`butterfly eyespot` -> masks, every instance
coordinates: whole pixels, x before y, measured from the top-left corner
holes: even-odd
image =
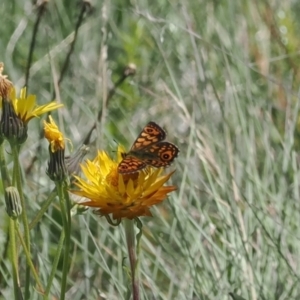
[[[172,157],[172,153],[170,153],[169,151],[167,152],[162,153],[161,158],[162,160],[167,161],[171,159],[172,159],[173,155]]]

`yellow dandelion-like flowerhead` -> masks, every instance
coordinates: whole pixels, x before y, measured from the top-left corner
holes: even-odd
[[[155,205],[161,202],[166,198],[168,193],[176,190],[176,186],[163,186],[171,177],[174,171],[166,175],[162,175],[162,169],[155,169],[149,166],[146,170],[126,175],[119,174],[117,169],[119,163],[122,159],[123,148],[119,146],[117,162],[108,156],[106,152],[102,151],[98,151],[97,155],[94,160],[87,160],[85,164],[81,165],[82,171],[86,179],[75,176],[76,180],[75,184],[81,189],[70,191],[75,194],[89,199],[89,200],[78,204],[96,208],[98,213],[105,216],[112,215],[113,219],[119,220],[123,218],[133,219],[142,216],[152,216],[150,210],[151,206]]]
[[[54,152],[65,149],[65,144],[63,135],[58,128],[58,127],[51,116],[49,116],[49,122],[45,121],[44,122],[44,133],[45,137],[49,142],[51,146],[51,151]]]
[[[21,97],[17,98],[15,88],[11,89],[10,98],[11,99],[16,113],[19,118],[26,124],[34,117],[38,117],[43,114],[61,107],[64,105],[53,101],[44,105],[38,106],[36,103],[36,96],[34,95],[27,95],[26,92],[26,88],[22,88],[20,92],[20,96]]]

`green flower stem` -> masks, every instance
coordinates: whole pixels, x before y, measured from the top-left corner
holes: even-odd
[[[54,279],[58,264],[62,250],[64,243],[65,235],[65,231],[62,231],[61,234],[57,249],[52,268],[48,281],[44,295],[44,300],[47,300],[49,296],[49,295],[53,280]]]
[[[133,296],[133,300],[139,300],[140,298],[140,289],[139,276],[139,272],[137,268],[137,261],[135,245],[134,225],[134,221],[132,220],[125,219],[124,221],[124,225],[127,244],[128,253],[129,257],[131,271],[132,291]]]
[[[10,252],[10,261],[11,259],[13,277],[14,293],[15,299],[22,299],[22,296],[20,286],[18,270],[18,261],[16,247],[15,228],[16,222],[10,218],[9,219],[9,238],[10,244],[9,242]],[[4,189],[9,186],[11,186],[11,180],[9,176],[5,159],[4,150],[4,145],[2,140],[0,147],[0,166],[2,182]]]
[[[10,218],[9,219],[9,229],[10,249],[10,258],[12,266],[13,281],[14,291],[14,296],[15,300],[18,300],[19,298],[19,291],[20,293],[19,282],[18,268],[17,257],[16,244],[15,231],[15,221]]]
[[[13,169],[13,184],[17,187],[20,197],[22,209],[22,215],[21,215],[23,223],[24,231],[25,243],[27,250],[29,254],[31,253],[30,248],[30,238],[28,222],[24,197],[22,186],[22,182],[20,169],[19,158],[19,150],[17,146],[12,146],[14,147],[11,147],[13,155],[14,166]],[[24,299],[30,299],[29,291],[30,281],[30,268],[27,260],[26,272],[25,277],[25,288]]]
[[[24,250],[27,262],[30,268],[34,278],[35,279],[37,284],[39,288],[39,292],[43,293],[44,291],[42,284],[39,278],[37,273],[36,272],[35,268],[31,260],[30,254],[28,250],[24,240],[20,231],[18,227],[16,228],[18,236],[23,247],[23,251]]]
[[[38,222],[39,222],[50,205],[56,196],[57,194],[57,192],[55,188],[50,194],[48,197],[49,198],[45,201],[35,217],[31,222],[29,225],[29,228],[30,230],[35,227]]]
[[[67,278],[69,266],[69,261],[70,239],[71,224],[70,205],[70,201],[67,192],[66,187],[67,185],[63,182],[56,182],[56,187],[60,202],[62,219],[65,235],[65,246],[63,262],[63,269],[61,283],[61,291],[60,300],[64,300],[65,299],[65,295],[67,282]]]
[[[139,230],[139,231],[136,236],[137,243],[136,246],[136,250],[137,260],[135,269],[138,270],[139,270],[140,258],[139,260],[140,255],[140,251],[141,247],[140,248],[140,243],[142,236],[143,231],[142,230],[143,226],[142,223],[139,218],[135,218],[135,220],[137,227]]]
[[[9,186],[11,186],[11,182],[7,168],[7,167],[5,159],[4,150],[3,141],[0,146],[0,163],[1,175],[3,183],[3,185],[4,189]]]

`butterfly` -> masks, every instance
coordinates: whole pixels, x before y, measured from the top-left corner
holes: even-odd
[[[143,129],[133,144],[129,152],[127,153],[123,153],[122,156],[123,160],[119,163],[118,168],[118,173],[123,174],[133,173],[141,170],[149,166],[156,167],[156,168],[169,166],[177,156],[179,152],[179,150],[174,144],[164,141],[166,137],[166,133],[159,125],[154,122],[149,122]]]

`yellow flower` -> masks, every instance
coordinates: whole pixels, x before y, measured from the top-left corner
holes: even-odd
[[[20,96],[18,99],[16,96],[16,92],[14,87],[11,91],[10,97],[12,101],[15,111],[18,117],[26,124],[34,117],[38,117],[43,114],[50,111],[54,110],[63,106],[63,104],[58,104],[57,102],[53,101],[44,105],[40,106],[36,106],[36,96],[34,95],[30,95],[26,96],[26,88],[22,88],[20,92]]]
[[[54,152],[58,151],[59,150],[64,150],[65,148],[64,138],[62,133],[59,130],[56,124],[51,116],[49,116],[49,122],[45,121],[44,122],[44,133],[45,137],[49,142],[51,146],[51,151]]]
[[[125,151],[119,146],[118,153],[118,157],[117,161],[112,160],[104,151],[99,151],[94,160],[87,160],[85,165],[81,165],[82,171],[86,178],[85,180],[75,176],[77,180],[75,183],[81,190],[72,190],[71,192],[77,195],[91,199],[88,201],[82,202],[78,204],[96,208],[99,213],[106,216],[112,214],[113,218],[119,220],[123,218],[133,219],[140,216],[151,216],[150,207],[163,201],[170,192],[176,190],[176,186],[163,186],[166,181],[171,177],[174,171],[166,175],[161,175],[163,169],[155,169],[149,166],[146,170],[131,174],[125,175],[119,174],[117,168],[119,163],[122,159],[121,154]]]

